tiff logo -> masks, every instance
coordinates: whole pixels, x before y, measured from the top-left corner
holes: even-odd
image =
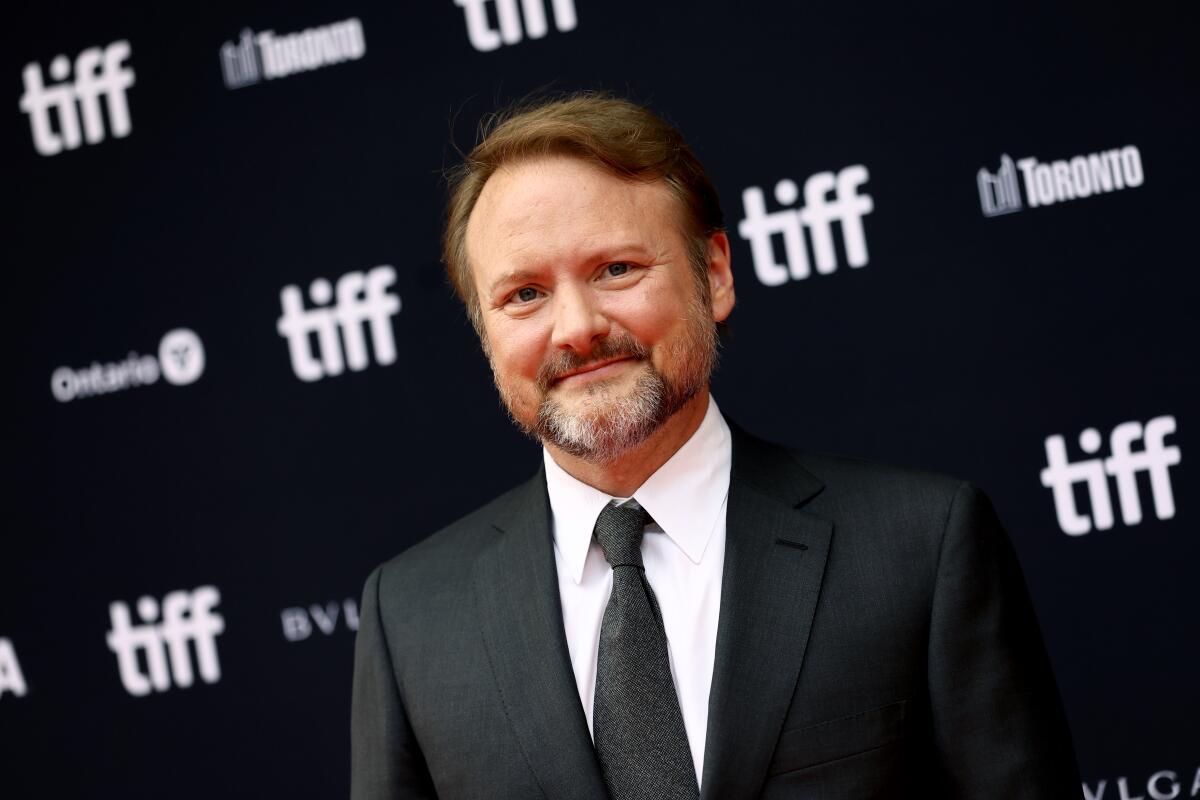
[[[316,307],[305,310],[300,288],[294,285],[284,287],[280,294],[283,313],[277,323],[277,332],[287,339],[291,362],[295,375],[303,381],[310,382],[341,374],[347,366],[353,371],[363,371],[369,364],[363,325],[369,326],[375,359],[381,365],[393,364],[397,356],[391,319],[401,308],[400,298],[386,290],[397,280],[394,268],[385,264],[366,272],[349,272],[338,279],[335,291],[328,280],[319,277],[309,286],[309,298]],[[320,354],[313,353],[313,334]],[[336,305],[330,305],[336,294]]]
[[[501,46],[519,43],[526,36],[531,39],[543,38],[548,31],[544,0],[520,0],[520,17],[518,13],[518,0],[494,0],[499,28],[493,28],[488,17],[488,6],[493,0],[454,0],[455,4],[464,9],[469,41],[476,50],[483,52],[495,50]],[[574,0],[551,0],[556,28],[561,32],[567,32],[575,29],[578,24]],[[522,31],[521,18],[524,17],[524,32]]]
[[[94,47],[82,51],[74,60],[74,81],[67,80],[72,75],[71,63],[66,55],[58,55],[51,62],[49,72],[55,84],[45,86],[40,65],[34,61],[23,68],[24,91],[19,102],[20,110],[29,115],[34,147],[42,156],[53,156],[63,151],[77,149],[84,140],[89,144],[99,143],[105,139],[105,126],[99,98],[105,98],[111,135],[116,139],[128,136],[132,127],[125,90],[134,85],[135,73],[130,66],[123,64],[131,53],[129,41],[119,40],[104,48]],[[57,116],[57,131],[53,118]]]
[[[1066,535],[1079,536],[1095,530],[1108,530],[1115,524],[1108,478],[1115,478],[1123,523],[1129,527],[1142,522],[1142,508],[1137,479],[1139,473],[1147,473],[1156,517],[1160,520],[1171,519],[1176,514],[1169,468],[1181,462],[1180,447],[1165,445],[1165,438],[1177,430],[1174,416],[1160,416],[1142,425],[1135,421],[1121,423],[1113,429],[1109,441],[1111,455],[1106,458],[1098,457],[1069,463],[1064,438],[1060,435],[1050,435],[1045,441],[1047,465],[1040,473],[1042,485],[1052,490],[1059,525]],[[1102,446],[1102,435],[1094,428],[1087,428],[1079,435],[1079,444],[1084,453],[1095,456]],[[1081,513],[1076,506],[1075,487],[1079,484],[1085,484],[1092,516]],[[1134,451],[1133,444],[1139,440],[1143,442],[1141,449]]]
[[[829,274],[837,269],[837,257],[834,244],[833,222],[839,222],[848,265],[854,269],[868,264],[868,255],[862,217],[873,210],[873,199],[868,195],[858,193],[858,189],[867,182],[869,175],[866,166],[852,165],[836,173],[828,171],[812,175],[804,183],[804,208],[787,208],[797,202],[800,192],[796,182],[786,178],[777,182],[774,188],[774,196],[783,209],[767,213],[763,190],[753,186],[745,189],[742,194],[745,217],[738,225],[739,236],[749,241],[756,277],[766,286],[779,286],[791,280],[803,280],[812,274],[803,230],[808,229],[817,274]],[[781,265],[776,259],[775,236],[782,236],[784,261]]]
[[[111,630],[107,635],[108,648],[116,654],[121,682],[130,695],[144,696],[154,691],[162,692],[171,688],[171,683],[180,688],[190,687],[194,681],[192,648],[200,677],[206,683],[216,683],[221,677],[215,638],[224,631],[224,618],[212,610],[221,602],[218,590],[212,586],[202,586],[191,592],[177,591],[167,594],[160,605],[153,597],[143,596],[135,604],[142,625],[132,625],[129,606],[119,600],[110,604]],[[145,672],[139,655],[144,655]]]

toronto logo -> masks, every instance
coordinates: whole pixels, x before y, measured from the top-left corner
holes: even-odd
[[[977,184],[982,212],[985,217],[995,217],[1020,211],[1024,207],[1021,188],[1030,209],[1140,186],[1145,179],[1140,152],[1135,145],[1045,162],[1031,156],[1014,161],[1007,153],[1001,156],[999,169],[994,173],[983,167],[977,173]]]
[[[256,32],[247,28],[242,31],[238,40],[224,43],[219,52],[224,84],[231,90],[295,74],[362,58],[366,52],[365,37],[361,21],[355,17],[338,22],[311,28],[295,33],[278,34],[271,30]]]

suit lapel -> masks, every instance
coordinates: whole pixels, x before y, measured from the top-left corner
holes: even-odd
[[[607,796],[575,683],[565,639],[553,551],[550,510],[542,471],[514,493],[511,501],[493,523],[503,533],[476,561],[474,586],[482,632],[500,696],[517,741],[545,796],[556,798],[594,798]]]
[[[753,797],[759,793],[799,676],[820,590],[832,534],[832,523],[798,510],[801,505],[821,490],[821,483],[783,449],[749,437],[730,423],[733,434],[733,457],[726,522],[726,548],[713,680],[711,687],[702,789],[702,800]]]

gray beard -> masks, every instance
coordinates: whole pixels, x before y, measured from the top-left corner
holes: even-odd
[[[647,439],[706,387],[716,364],[719,341],[715,328],[704,316],[706,308],[698,303],[692,310],[689,334],[667,353],[670,363],[678,365],[677,378],[669,380],[651,363],[650,350],[628,335],[602,341],[587,358],[562,353],[539,370],[538,384],[542,397],[534,424],[525,424],[512,413],[513,401],[496,380],[503,404],[516,425],[530,437],[591,463],[610,464]],[[588,387],[588,396],[571,412],[549,394],[556,377],[591,362],[622,356],[637,358],[644,367],[631,392],[624,396],[610,396],[604,381]]]
[[[659,372],[645,361],[646,368],[638,378],[631,393],[623,397],[602,397],[603,386],[595,386],[581,409],[569,413],[556,399],[545,397],[539,407],[534,435],[546,444],[551,444],[567,453],[593,463],[605,464],[614,462],[622,455],[648,438],[697,393],[699,386],[671,387]]]
[[[538,379],[543,393],[536,420],[531,427],[512,414],[512,404],[502,388],[500,393],[510,417],[528,436],[593,464],[610,464],[645,441],[705,387],[715,368],[719,341],[715,328],[701,322],[693,327],[690,335],[667,354],[668,359],[680,366],[678,380],[668,380],[650,361],[649,349],[629,337],[601,343],[586,362],[629,354],[641,360],[644,367],[628,396],[608,398],[605,383],[588,386],[588,397],[571,412],[549,394],[554,377],[580,365],[574,357],[564,357],[557,363],[548,363]]]

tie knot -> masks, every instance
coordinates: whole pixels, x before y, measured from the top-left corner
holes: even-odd
[[[634,566],[640,569],[643,565],[640,547],[645,526],[653,521],[648,512],[632,501],[618,507],[613,500],[600,513],[594,529],[594,535],[610,565],[614,568],[621,566]]]

